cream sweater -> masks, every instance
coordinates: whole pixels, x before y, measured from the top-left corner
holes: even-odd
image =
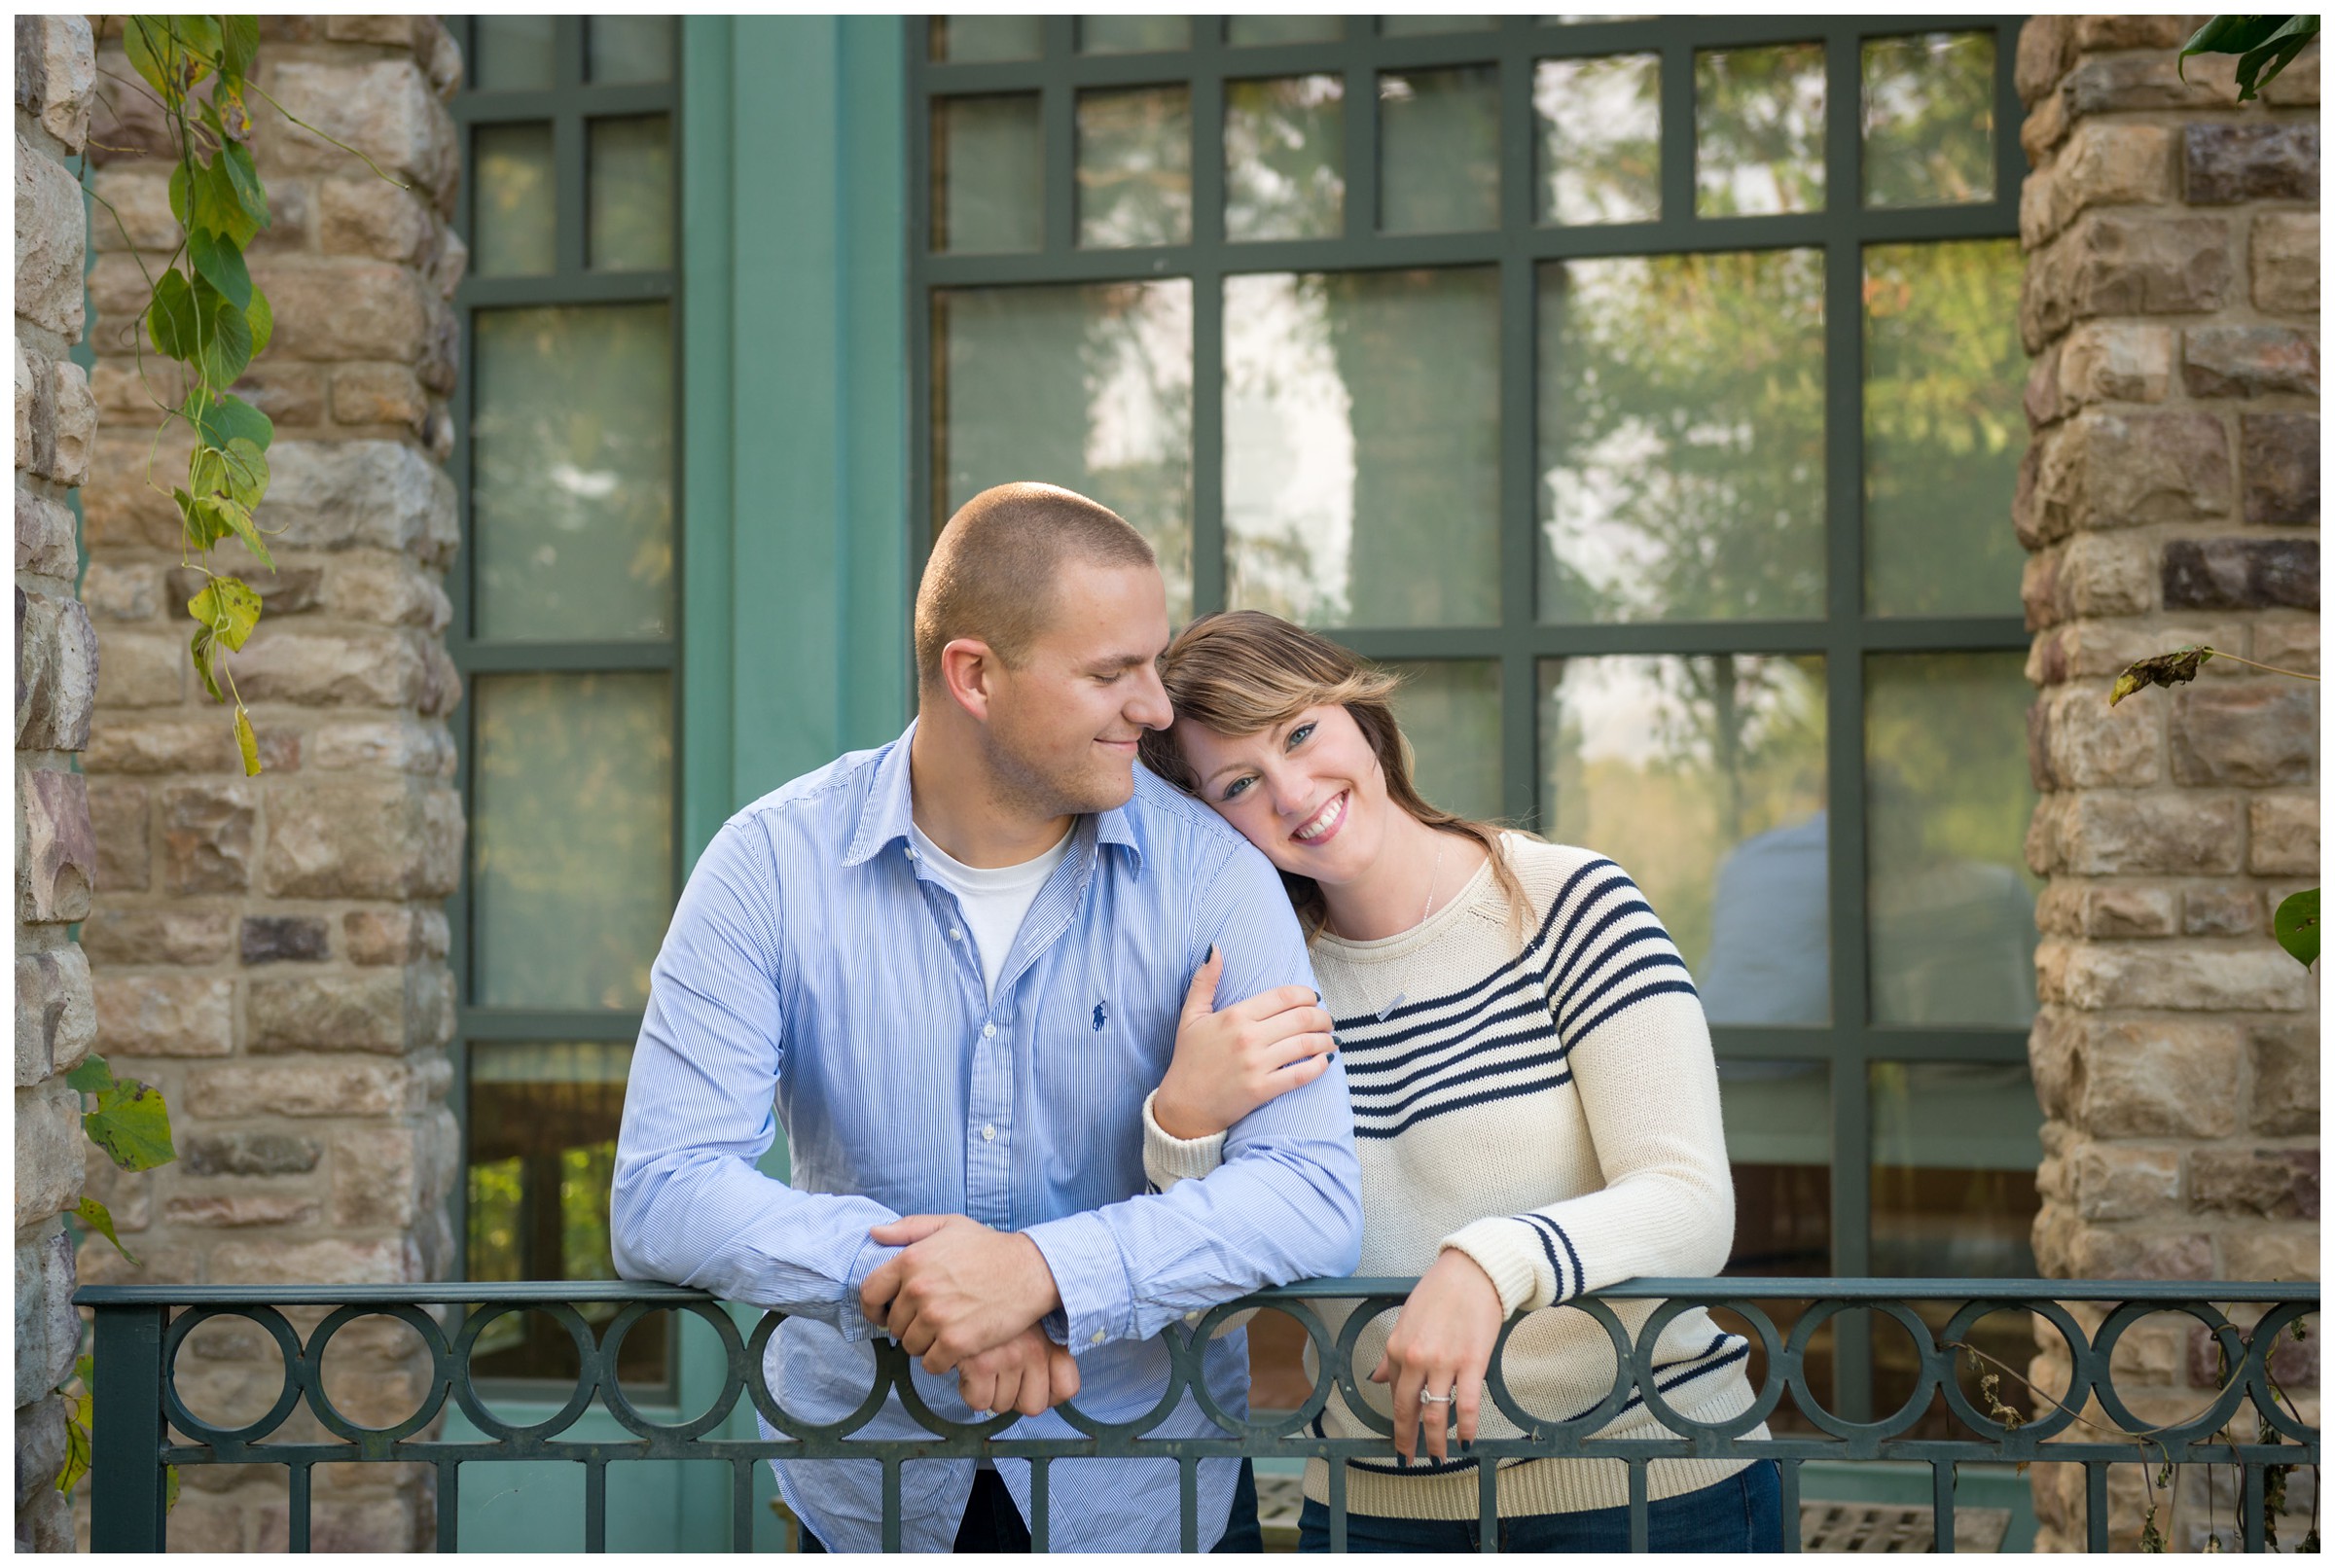
[[[1534,1312],[1512,1333],[1502,1360],[1509,1388],[1523,1410],[1553,1423],[1590,1411],[1612,1390],[1616,1362],[1606,1334],[1583,1311],[1540,1311],[1631,1277],[1716,1275],[1729,1256],[1734,1217],[1714,1062],[1700,1000],[1668,934],[1625,872],[1595,852],[1506,834],[1502,841],[1531,904],[1521,953],[1505,900],[1487,865],[1450,906],[1411,931],[1371,943],[1317,936],[1311,951],[1352,1097],[1365,1216],[1361,1275],[1420,1275],[1447,1246],[1464,1251],[1495,1283],[1505,1312]],[[1652,1357],[1658,1386],[1672,1408],[1697,1421],[1725,1419],[1750,1407],[1745,1345],[1696,1307],[1670,1321]],[[1347,1507],[1359,1514],[1447,1519],[1478,1516],[1476,1459],[1423,1460],[1403,1471],[1391,1462],[1348,1461]],[[1501,1516],[1627,1506],[1627,1469],[1618,1461],[1505,1461],[1497,1488]],[[1145,1103],[1146,1168],[1156,1186],[1203,1177],[1220,1163],[1222,1137],[1178,1141],[1161,1130]],[[1650,1498],[1697,1491],[1743,1469],[1743,1461],[1672,1460],[1649,1466]],[[1353,1359],[1359,1388],[1383,1416],[1390,1392],[1368,1380],[1396,1319],[1386,1311],[1360,1335]],[[1665,1433],[1635,1394],[1599,1436],[1659,1437]],[[1315,1430],[1336,1438],[1371,1436],[1335,1390]],[[1519,1431],[1486,1396],[1478,1436],[1514,1437]],[[1634,1338],[1658,1303],[1611,1303]],[[1327,1502],[1327,1464],[1308,1465],[1306,1495]],[[1334,1336],[1353,1303],[1322,1302]]]

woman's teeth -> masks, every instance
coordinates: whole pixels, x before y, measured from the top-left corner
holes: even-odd
[[[1340,822],[1346,808],[1347,794],[1341,791],[1315,817],[1296,831],[1293,837],[1302,841],[1312,841]]]

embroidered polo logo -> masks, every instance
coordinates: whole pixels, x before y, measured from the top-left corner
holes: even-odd
[[[1107,1005],[1099,1001],[1096,1006],[1093,1013],[1093,1028],[1096,1033],[1103,1029],[1107,1021]]]

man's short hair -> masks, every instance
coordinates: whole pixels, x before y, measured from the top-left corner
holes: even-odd
[[[986,489],[959,508],[938,535],[922,575],[915,609],[915,645],[920,683],[940,680],[942,651],[954,639],[972,637],[987,643],[1010,667],[1018,667],[1052,617],[1058,576],[1068,560],[1108,567],[1157,567],[1157,556],[1143,536],[1110,509],[1067,489],[1036,482],[1012,482]]]

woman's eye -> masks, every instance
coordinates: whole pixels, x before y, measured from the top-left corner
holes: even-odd
[[[1221,799],[1227,802],[1234,800],[1244,791],[1252,781],[1247,778],[1241,778],[1234,781],[1225,788]]]
[[[1284,749],[1293,749],[1304,742],[1314,731],[1316,725],[1311,723],[1301,726],[1290,732]]]

